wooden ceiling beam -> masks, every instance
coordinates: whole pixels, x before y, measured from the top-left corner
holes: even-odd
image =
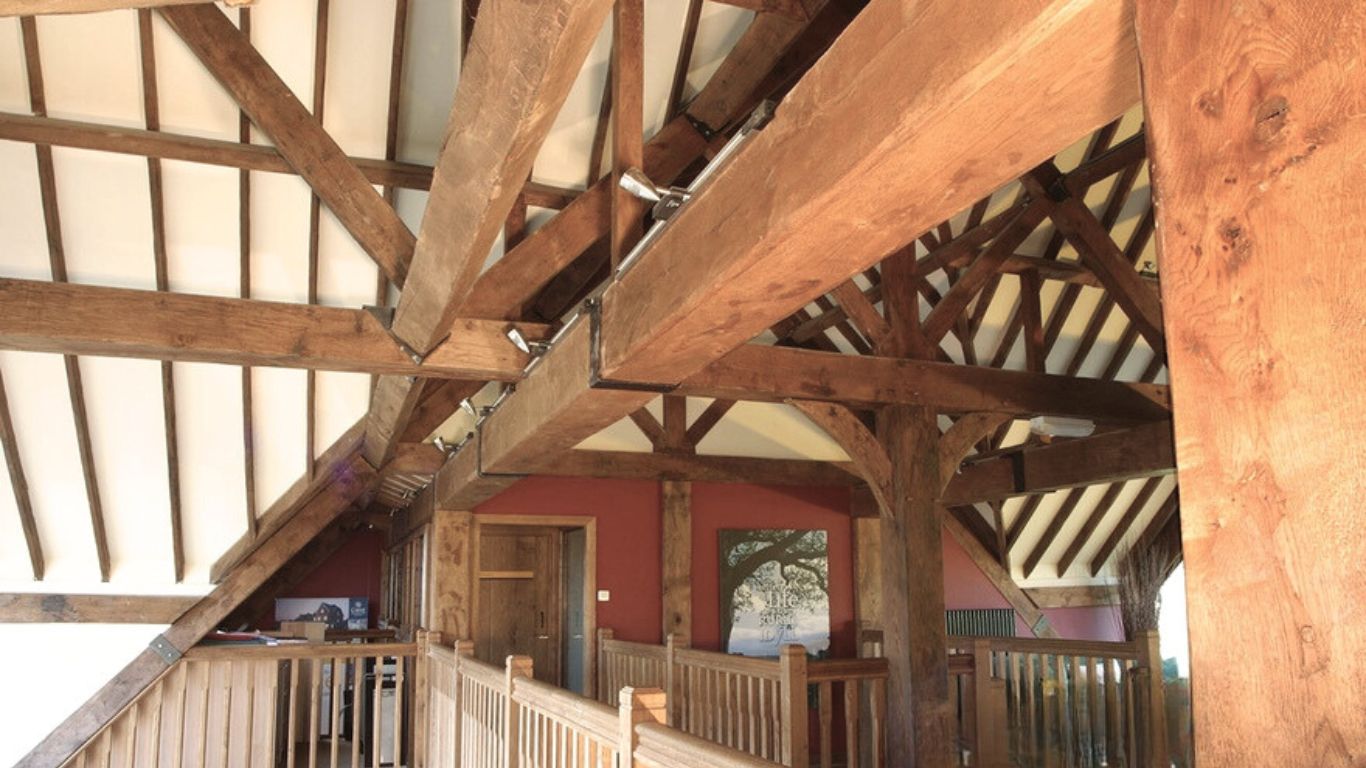
[[[1100,2],[1002,2],[968,20],[951,4],[874,0],[788,95],[776,115],[671,221],[647,251],[605,290],[593,338],[586,317],[572,324],[521,384],[481,425],[477,451],[468,446],[439,472],[432,493],[440,504],[495,494],[514,479],[497,476],[520,461],[559,453],[647,402],[653,393],[592,387],[605,381],[648,382],[669,387],[689,377],[801,306],[902,245],[907,231],[925,231],[1126,110],[1138,97],[1131,20],[1122,7]],[[962,37],[950,58],[917,59],[883,55],[886,50],[925,50]],[[1029,131],[1007,131],[994,117],[1006,106],[1032,127]],[[923,180],[956,178],[950,192]],[[839,111],[828,107],[832,93],[841,93]],[[984,152],[1008,161],[981,164]]]
[[[776,14],[799,20],[805,20],[809,18],[812,7],[818,7],[824,4],[806,0],[715,0],[723,4],[752,11],[761,14]]]
[[[229,573],[212,592],[200,599],[164,631],[159,638],[178,654],[188,650],[350,506],[354,500],[375,484],[377,477],[368,464],[357,456],[294,516]],[[62,764],[172,665],[168,659],[149,646],[17,763],[17,768],[45,768]]]
[[[434,349],[449,334],[517,200],[519,191],[530,175],[534,161],[611,7],[611,0],[554,0],[538,4],[496,3],[482,7],[461,72],[446,131],[447,140],[439,156],[413,256],[412,281],[400,294],[392,325],[394,335],[422,355]],[[371,402],[365,454],[373,464],[383,465],[392,455],[422,394],[422,384],[406,377],[384,376],[377,382]]]
[[[694,396],[777,402],[789,399],[824,400],[863,406],[894,404],[926,405],[944,413],[984,412],[1021,416],[1048,415],[1139,422],[1170,418],[1166,386],[1126,383],[878,356],[861,356],[755,344],[740,347],[678,385],[672,392]]]
[[[112,623],[171,624],[199,600],[198,596],[32,593],[2,593],[0,597],[0,623]]]
[[[1163,421],[1105,433],[1087,438],[1060,441],[1047,445],[1031,447],[964,466],[945,491],[945,504],[961,505],[1100,483],[1166,475],[1176,471],[1170,421]]]
[[[1127,536],[1138,517],[1153,495],[1161,481],[1159,476],[1147,480],[1137,495],[1130,503],[1105,541],[1092,558],[1088,570],[1091,577],[1096,577]],[[1174,489],[1164,504],[1174,509],[1177,497]],[[1170,516],[1171,509],[1159,511],[1158,516]]]
[[[542,339],[549,329],[537,324],[459,319],[451,335],[419,363],[398,345],[378,318],[369,311],[51,282],[0,279],[0,348],[32,351],[393,374],[404,376],[510,381],[519,379],[529,359],[504,334],[516,326],[529,339]]]
[[[850,463],[807,460],[705,455],[676,452],[647,453],[574,449],[546,459],[529,460],[516,466],[518,473],[531,475],[625,479],[671,480],[724,483],[751,483],[790,486],[844,487],[857,485],[862,481]]]
[[[224,13],[208,4],[161,7],[159,13],[261,130],[271,138],[281,154],[304,179],[366,253],[395,284],[403,285],[416,240],[392,207],[387,204],[365,176],[347,158],[337,144],[254,47]]]
[[[189,162],[254,171],[295,175],[296,171],[285,157],[274,147],[167,133],[159,130],[147,130],[62,119],[0,112],[0,139]],[[431,185],[433,167],[391,160],[348,156],[346,160],[357,168],[371,184],[403,189],[428,190]],[[554,209],[564,208],[580,194],[575,190],[529,181],[521,191],[530,206]]]
[[[35,581],[42,581],[45,573],[45,560],[17,440],[11,417],[3,376],[0,376],[0,447],[3,451],[10,480],[10,485],[14,498],[29,557],[32,574]]]
[[[164,6],[196,4],[210,4],[216,0],[0,0],[0,17],[90,13],[139,8],[152,8]],[[248,5],[255,0],[222,0],[226,6]]]

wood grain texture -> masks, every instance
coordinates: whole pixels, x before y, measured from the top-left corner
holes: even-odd
[[[0,597],[0,623],[121,623],[170,624],[199,599],[192,596],[126,595],[98,595],[47,593],[2,593]]]
[[[794,348],[747,345],[738,348],[685,380],[674,391],[679,394],[741,400],[779,401],[787,399],[822,400],[869,406],[888,404],[924,405],[943,413],[989,413],[1022,416],[1043,415],[1072,416],[1111,421],[1151,421],[1169,418],[1167,388],[1159,385],[1133,384],[888,357],[858,356]]]
[[[660,485],[662,524],[662,637],[667,638],[673,635],[676,640],[691,645],[692,635],[692,601],[691,578],[693,541],[692,534],[691,483],[684,481],[663,481]]]
[[[934,411],[912,406],[891,406],[878,415],[878,429],[890,466],[889,507],[883,510],[882,587],[884,651],[889,667],[887,687],[888,764],[943,768],[955,764],[953,741],[954,716],[950,709],[943,573],[942,521],[945,517],[936,497],[939,484],[939,429]]]
[[[504,336],[512,322],[459,319],[451,330],[451,335],[419,364],[406,355],[375,316],[363,310],[35,281],[0,279],[0,348],[33,351],[347,371],[486,380],[516,380],[529,359]],[[544,338],[548,329],[540,324],[515,323],[529,339]]]
[[[1366,749],[1366,520],[1361,513],[1366,474],[1358,442],[1366,430],[1366,400],[1360,382],[1366,366],[1366,269],[1358,244],[1366,217],[1366,7],[1352,0],[1317,0],[1301,3],[1139,0],[1137,21],[1155,185],[1168,355],[1174,392],[1191,655],[1196,762],[1225,766],[1255,757],[1266,764],[1334,766],[1361,765]]]
[[[788,94],[774,119],[674,218],[651,249],[603,295],[604,376],[626,380],[675,383],[902,245],[908,236],[944,220],[1130,107],[1138,98],[1130,10],[1126,3],[1054,2],[1001,3],[969,20],[954,3],[873,1],[855,18],[843,35]],[[877,55],[879,51],[939,48],[948,39],[957,43],[937,56],[911,59]],[[1003,132],[997,117],[1004,108],[1032,126],[1028,132]],[[955,179],[953,187],[923,183],[927,179]],[[1011,162],[976,163],[982,156],[1009,158]],[[859,114],[857,128],[849,124],[849,114]]]
[[[215,0],[0,0],[0,17],[9,16],[24,16],[102,12],[111,10],[192,4],[209,4]],[[239,5],[251,2],[251,0],[228,0],[227,5]]]
[[[1084,485],[1172,474],[1176,467],[1169,422],[1158,422],[1126,430],[1104,433],[1093,437],[1055,442],[1050,445],[1032,447],[967,465],[949,482],[944,495],[944,503],[952,506],[1045,492]]]
[[[607,0],[576,2],[557,1],[549,3],[491,3],[481,7],[448,121],[446,143],[437,161],[428,206],[422,221],[412,267],[414,283],[401,294],[394,322],[394,332],[419,352],[429,350],[441,340],[473,286],[541,146],[612,4]]]
[[[891,496],[894,470],[884,446],[880,444],[877,438],[849,408],[840,404],[789,399],[788,404],[794,407],[820,428],[847,453],[868,485],[883,514],[889,514],[892,502]]]
[[[255,48],[221,11],[207,4],[160,7],[159,13],[265,134],[269,135],[284,158],[295,168],[353,237],[395,284],[403,285],[416,240],[395,212],[347,157]]]

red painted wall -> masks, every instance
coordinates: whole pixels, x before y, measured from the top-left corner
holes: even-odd
[[[598,519],[598,589],[610,590],[611,601],[598,604],[598,626],[612,628],[619,638],[654,643],[661,642],[660,511],[659,487],[656,482],[534,477],[522,481],[475,510],[479,514],[534,514],[592,516]],[[693,569],[692,573],[694,646],[716,650],[719,640],[718,531],[724,528],[802,528],[827,530],[829,536],[832,646],[835,655],[852,655],[855,649],[851,524],[848,516],[849,496],[846,489],[693,483]],[[944,537],[946,606],[951,609],[1008,607],[1008,603],[951,537]],[[1116,610],[1105,608],[1049,609],[1044,613],[1065,638],[1119,641],[1123,635]],[[1018,634],[1029,637],[1028,628],[1019,621]]]
[[[610,590],[610,601],[597,603],[597,622],[599,627],[613,629],[617,638],[639,642],[660,643],[662,639],[661,513],[659,483],[651,481],[623,481],[582,478],[558,478],[532,477],[521,481],[476,509],[475,514],[521,514],[589,516],[597,518],[597,590]]]
[[[369,598],[369,627],[374,629],[380,604],[381,558],[386,542],[386,534],[377,530],[363,530],[358,532],[335,553],[301,581],[296,587],[280,594],[279,597],[344,597],[365,596]],[[277,630],[273,606],[268,612],[257,618],[253,626],[259,630]]]
[[[948,609],[1008,608],[1009,604],[1004,597],[977,567],[957,542],[948,534],[944,538],[945,600]],[[1124,639],[1118,612],[1113,606],[1098,607],[1045,609],[1044,614],[1062,636],[1067,639],[1120,641]],[[1023,637],[1033,636],[1025,622],[1017,616],[1017,635]]]

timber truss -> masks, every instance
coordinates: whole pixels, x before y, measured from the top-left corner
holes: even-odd
[[[0,280],[0,347],[65,354],[79,432],[89,455],[77,354],[161,359],[169,453],[175,452],[173,359],[242,365],[249,400],[249,366],[295,367],[316,369],[374,373],[370,413],[325,453],[308,453],[308,471],[275,506],[257,511],[248,492],[248,531],[213,568],[216,590],[170,625],[161,651],[144,654],[28,758],[34,766],[69,753],[213,626],[233,613],[323,531],[313,558],[348,526],[402,509],[392,524],[399,537],[440,509],[471,509],[529,474],[849,485],[868,489],[869,513],[914,528],[905,499],[949,509],[942,521],[1038,631],[1048,632],[1037,605],[1010,578],[1012,558],[1032,575],[1052,547],[1065,547],[1060,572],[1089,551],[1089,572],[1098,574],[1151,506],[1141,542],[1170,534],[1177,522],[1173,456],[1160,307],[1147,251],[1154,226],[1151,205],[1132,194],[1145,170],[1144,135],[1120,129],[1140,96],[1131,20],[1102,1],[1011,3],[970,18],[948,3],[768,1],[710,81],[686,104],[682,92],[701,3],[692,1],[667,123],[650,141],[641,141],[642,24],[641,0],[549,0],[539,4],[484,2],[468,46],[444,147],[431,168],[395,161],[407,0],[398,0],[385,159],[348,158],[322,127],[322,77],[316,77],[312,108],[301,103],[251,44],[249,9],[236,25],[212,3],[169,4],[141,14],[146,129],[110,128],[47,117],[34,19],[22,19],[33,115],[0,115],[0,137],[35,144],[54,281]],[[310,261],[316,266],[319,212],[325,205],[381,270],[374,310],[253,301],[244,245],[241,299],[170,294],[159,202],[153,204],[158,291],[136,291],[67,283],[53,179],[52,145],[145,155],[154,202],[161,197],[160,161],[176,159],[240,168],[241,195],[250,197],[249,171],[297,173],[312,187]],[[609,170],[583,192],[528,183],[536,155],[608,14],[614,18],[613,73],[592,168]],[[240,143],[175,136],[159,131],[149,14],[161,15],[242,108]],[[851,458],[837,463],[709,456],[696,449],[737,401],[788,402],[825,430]],[[424,441],[488,381],[505,386],[467,441],[448,451]],[[0,387],[0,430],[36,579],[44,562],[12,427]],[[645,205],[617,182],[634,167],[660,185],[693,186],[690,198],[664,223],[650,222]],[[656,448],[648,455],[572,450],[584,438],[629,417]],[[1019,422],[1037,415],[1091,420],[1095,435],[1046,442],[1023,436]],[[909,488],[900,437],[929,425],[934,467]],[[420,230],[411,233],[390,204],[396,187],[430,189]],[[0,0],[4,15],[121,7],[130,3]],[[1063,492],[1041,539],[1024,546],[1020,535],[1051,493]],[[97,543],[104,537],[94,463],[83,466]],[[1106,486],[1081,526],[1068,525],[1089,487]],[[543,227],[527,233],[527,205],[560,209]],[[897,51],[932,50],[946,38],[962,42],[948,56],[906,58]],[[742,127],[765,99],[779,104],[770,123]],[[1097,549],[1091,537],[1114,514],[1122,518]],[[482,269],[498,235],[506,236],[506,255]],[[272,149],[250,144],[250,124],[272,139]],[[1007,318],[999,333],[985,333],[1005,299]],[[690,420],[686,397],[712,399]],[[662,419],[646,407],[662,395]],[[1060,154],[1084,140],[1080,157]]]

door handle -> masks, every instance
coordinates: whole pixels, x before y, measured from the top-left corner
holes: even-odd
[[[546,634],[536,635],[536,640],[546,640],[550,639],[550,636]]]

